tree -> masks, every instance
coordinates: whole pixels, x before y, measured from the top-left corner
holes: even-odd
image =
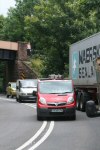
[[[5,23],[5,19],[3,15],[0,15],[0,40],[3,40],[4,38],[4,29],[3,31]]]
[[[70,44],[75,42],[87,36],[91,33],[92,33],[94,27],[94,23],[92,19],[91,21],[91,16],[86,17],[84,13],[80,11],[80,9],[82,1],[80,0],[75,1],[69,0],[68,1],[64,0],[58,1],[60,0],[52,0],[44,1],[46,0],[41,0],[40,4],[34,6],[34,14],[30,17],[26,17],[26,21],[27,31],[29,35],[33,34],[33,36],[35,47],[35,51],[39,54],[43,56],[44,56],[44,67],[45,65],[43,72],[46,76],[47,75],[51,73],[59,73],[63,74],[66,68],[65,67],[69,62],[69,48]]]
[[[92,26],[93,24],[92,29],[90,24],[90,27],[88,23],[88,29],[91,28],[90,34],[92,34],[100,31],[100,26],[99,28],[100,22],[100,14],[99,16],[100,12],[100,1],[98,0],[90,1],[92,0],[81,0],[80,6],[80,10],[78,11],[81,11],[87,19],[87,16],[91,21],[93,23]]]
[[[100,6],[99,1],[95,0],[94,1],[88,0],[54,0],[16,0],[16,8],[10,8],[3,30],[4,31],[4,35],[3,35],[6,40],[17,41],[28,41],[30,42],[32,46],[33,56],[42,59],[44,68],[43,67],[42,74],[46,76],[49,74],[54,73],[66,74],[65,73],[66,69],[66,67],[68,71],[69,57],[69,50],[70,44],[71,44],[99,31],[99,4]]]
[[[32,1],[34,0],[27,1],[29,0],[16,0],[16,7],[14,8],[10,8],[8,13],[8,17],[6,18],[5,29],[5,39],[12,41],[24,41],[28,40],[26,39],[27,35],[26,37],[25,26],[25,17],[27,16],[31,16],[31,14],[32,14],[34,10],[33,11],[33,7],[35,4],[36,2],[37,4],[36,0]]]

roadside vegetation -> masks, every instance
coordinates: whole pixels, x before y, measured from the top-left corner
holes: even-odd
[[[23,41],[30,42],[32,47],[32,52],[30,60],[31,64],[31,65],[36,72],[37,72],[40,77],[45,77],[49,75],[47,74],[61,74],[65,76],[65,77],[68,76],[69,60],[69,50],[70,44],[71,44],[100,31],[100,20],[99,16],[100,12],[99,6],[100,8],[100,1],[96,0],[93,1],[89,0],[33,0],[15,0],[16,2],[16,6],[15,8],[11,8],[9,9],[7,17],[5,17],[1,15],[0,18],[0,40],[11,41]]]

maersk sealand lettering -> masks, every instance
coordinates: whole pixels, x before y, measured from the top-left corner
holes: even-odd
[[[85,77],[90,78],[94,76],[95,69],[94,71],[94,68],[93,63],[90,62],[93,62],[96,58],[96,57],[100,56],[100,44],[92,47],[90,47],[84,50],[80,51],[79,52],[79,78],[87,78]]]

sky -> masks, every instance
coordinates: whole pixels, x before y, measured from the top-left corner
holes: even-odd
[[[0,15],[4,15],[6,18],[8,10],[10,7],[14,7],[15,5],[15,0],[0,0]]]

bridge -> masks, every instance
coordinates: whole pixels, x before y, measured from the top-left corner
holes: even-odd
[[[29,48],[28,50],[29,44],[30,43],[22,42],[16,42],[4,41],[0,41],[0,60],[1,64],[2,62],[4,63],[4,67],[3,70],[0,70],[3,74],[3,88],[5,91],[6,86],[9,81],[16,82],[17,79],[33,78],[37,78],[37,76],[35,72],[33,72],[33,71],[26,62],[28,61],[28,56],[29,58],[28,54]]]

